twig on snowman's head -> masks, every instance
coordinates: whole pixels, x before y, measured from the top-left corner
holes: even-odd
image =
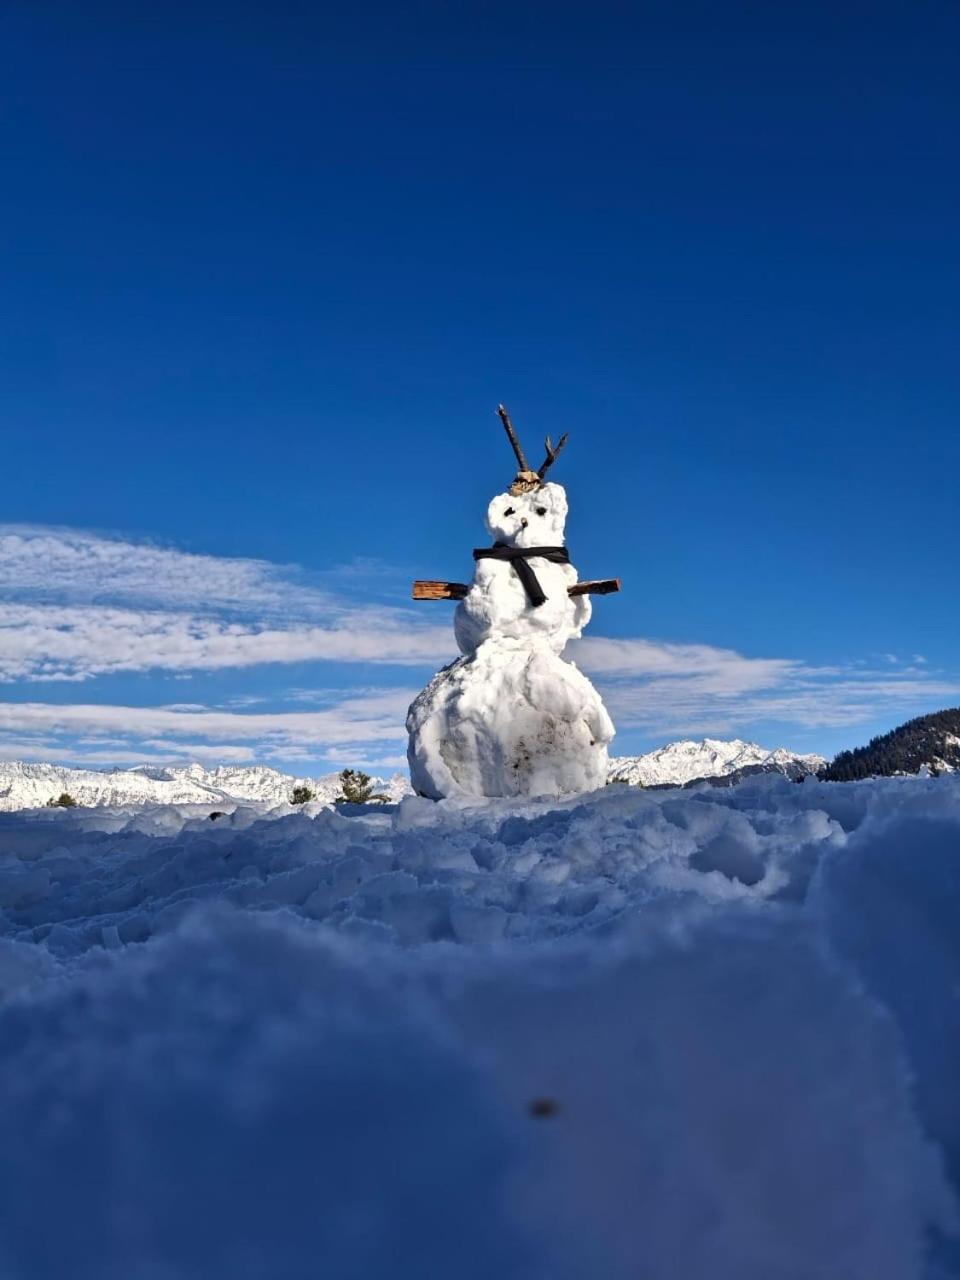
[[[530,468],[508,413],[504,405],[500,404],[497,410],[514,451],[521,472],[529,472]]]
[[[546,438],[545,443],[547,457],[537,473],[542,482],[546,473],[556,460],[566,443],[569,437],[568,433],[564,433],[555,448],[553,445],[549,434]]]

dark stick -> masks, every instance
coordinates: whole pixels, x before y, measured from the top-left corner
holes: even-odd
[[[566,443],[569,437],[568,433],[564,433],[555,448],[549,436],[546,437],[545,443],[547,456],[543,464],[537,473],[542,481],[548,469],[553,465]]]
[[[621,579],[615,577],[614,579],[581,581],[568,588],[568,595],[572,597],[588,594],[595,594],[604,595],[621,591]]]
[[[529,467],[518,438],[505,406],[500,404],[497,410],[514,451],[521,471],[530,471]]]

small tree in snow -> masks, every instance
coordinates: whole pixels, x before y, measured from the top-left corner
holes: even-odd
[[[63,792],[57,799],[51,798],[47,801],[46,807],[59,807],[68,808],[77,806],[77,801],[69,793]]]
[[[373,802],[382,803],[386,801],[387,797],[380,794],[374,794],[372,778],[361,770],[345,769],[340,772],[341,794],[335,798],[337,802],[364,804]]]
[[[294,805],[302,805],[314,799],[314,793],[311,788],[305,785],[299,785],[293,788],[290,802]]]

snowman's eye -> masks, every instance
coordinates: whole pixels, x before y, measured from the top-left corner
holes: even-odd
[[[515,509],[511,507],[507,509],[504,513],[505,517],[511,516],[515,514]]]
[[[541,517],[545,515],[548,510],[544,507],[537,507],[536,510],[536,514]]]

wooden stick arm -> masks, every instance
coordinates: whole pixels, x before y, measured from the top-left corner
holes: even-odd
[[[453,582],[430,580],[416,580],[413,584],[412,599],[417,600],[439,600],[452,599],[459,600],[464,598],[469,590],[468,584]]]
[[[430,580],[418,580],[413,583],[412,599],[417,600],[445,600],[449,599],[460,600],[466,596],[469,590],[469,585],[464,583]],[[621,580],[617,578],[577,582],[568,588],[568,595],[574,597],[589,594],[603,595],[619,592],[621,588]]]
[[[621,588],[621,579],[616,577],[611,579],[579,581],[568,588],[568,595],[574,597],[589,594],[604,595],[619,592]]]

